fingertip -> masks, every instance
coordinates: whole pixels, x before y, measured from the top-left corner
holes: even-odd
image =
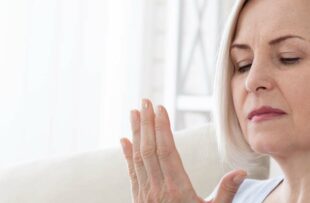
[[[156,108],[156,115],[161,116],[164,110],[163,111],[163,106],[161,105],[157,105]]]
[[[122,147],[122,148],[126,149],[130,147],[131,143],[131,142],[128,138],[124,137],[122,138],[120,138],[120,143]]]
[[[148,98],[142,98],[141,101],[141,110],[153,109],[153,105],[151,100]]]
[[[234,171],[238,171],[236,172],[242,174],[247,175],[247,171],[243,169],[237,169]]]
[[[233,182],[237,185],[235,186],[240,186],[241,184],[247,176],[247,173],[244,171],[242,171],[233,177]]]
[[[156,109],[156,118],[159,119],[163,120],[168,123],[169,127],[170,126],[170,122],[168,113],[166,109],[163,105],[158,105]]]
[[[126,138],[121,138],[120,141],[122,148],[123,153],[126,158],[126,159],[130,159],[132,156],[132,145],[130,141]]]
[[[158,113],[165,114],[167,114],[166,108],[162,105],[157,105],[157,109]]]
[[[239,186],[247,176],[248,175],[246,171],[242,169],[238,169],[234,170],[225,175],[224,180],[226,176],[226,179],[230,179],[230,183],[231,181],[237,186]]]
[[[126,138],[121,138],[120,141],[121,146],[124,153],[125,153],[126,149]]]
[[[125,141],[126,143],[126,138],[122,137],[124,138],[120,138],[120,143],[122,146],[123,148],[126,144]]]
[[[232,202],[234,197],[238,191],[241,184],[243,182],[247,175],[247,173],[245,170],[241,169],[238,169],[231,171],[224,175],[219,184],[217,187],[216,191],[213,202]]]
[[[158,105],[156,106],[155,117],[155,121],[160,122],[166,122],[167,119],[166,116],[164,109],[162,105]]]

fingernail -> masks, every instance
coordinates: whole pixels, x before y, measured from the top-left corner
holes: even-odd
[[[146,99],[142,99],[142,107],[143,109],[147,109],[148,107],[148,101]]]
[[[159,115],[161,115],[163,111],[163,110],[162,106],[157,106],[156,110],[156,114]]]
[[[236,185],[240,185],[244,180],[246,177],[246,175],[244,174],[240,174],[236,176],[233,178],[233,180]]]

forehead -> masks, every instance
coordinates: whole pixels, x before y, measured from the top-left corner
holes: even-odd
[[[294,34],[302,36],[305,38],[309,39],[310,33],[310,0],[249,0],[244,7],[241,12],[239,16],[233,41],[238,41],[242,42],[246,41],[251,44],[251,40],[269,39],[285,34]]]

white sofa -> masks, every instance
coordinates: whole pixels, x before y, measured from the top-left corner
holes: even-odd
[[[129,180],[127,173],[127,167],[120,148],[86,152],[64,157],[43,160],[15,165],[0,171],[0,203],[107,203],[124,203],[131,202]],[[175,137],[176,143],[186,169],[198,194],[203,197],[207,196],[212,190],[225,172],[219,161],[214,133],[212,125],[206,125],[196,128],[184,130],[175,133]],[[266,171],[257,171],[252,174],[258,178],[266,178],[268,175]],[[262,164],[269,164],[263,160]]]

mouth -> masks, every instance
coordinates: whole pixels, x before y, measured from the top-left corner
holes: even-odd
[[[286,112],[280,109],[269,107],[271,106],[263,106],[259,108],[254,110],[249,113],[248,118],[249,120],[253,122],[257,122],[262,121],[269,120],[281,117],[285,115],[286,113]]]

